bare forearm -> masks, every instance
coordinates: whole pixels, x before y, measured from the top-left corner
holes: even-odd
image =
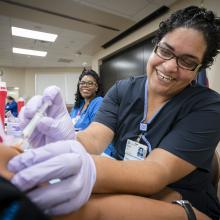
[[[151,152],[149,156],[144,160],[134,160],[118,161],[100,157],[98,156],[94,156],[94,160],[96,164],[97,174],[97,180],[95,185],[94,192],[101,193],[119,193],[138,194],[146,196],[152,195],[158,192],[162,189],[169,184],[177,181],[192,172],[196,167],[163,149],[157,148]]]
[[[87,150],[90,154],[101,154],[108,145],[112,141],[114,134],[112,130],[106,126],[100,123],[96,122],[92,122],[88,128],[83,131],[78,133],[77,135],[77,139]]]
[[[94,143],[94,138],[91,138],[93,137],[87,135],[85,131],[83,131],[78,133],[77,134],[76,139],[84,146],[88,153],[89,152],[91,154],[99,154],[101,153],[99,149],[97,149]]]
[[[129,193],[143,195],[148,196],[153,194],[159,191],[167,185],[166,178],[161,178],[161,167],[155,166],[155,164],[151,162],[145,161],[119,161],[113,160],[106,158],[97,156],[93,156],[96,164],[97,174],[97,178],[96,183],[94,189],[94,193]]]
[[[141,220],[168,220],[185,220],[187,217],[185,212],[183,208],[179,206],[170,203],[159,201],[154,200],[142,197],[130,195],[100,195],[102,196],[97,196],[90,199],[87,204],[78,211],[62,217],[56,217],[52,220],[72,220],[77,219],[84,220],[118,220],[116,219],[125,220],[132,220],[136,219]],[[199,211],[194,209],[196,216],[198,220],[211,220],[210,218]],[[108,211],[112,209],[114,211]]]

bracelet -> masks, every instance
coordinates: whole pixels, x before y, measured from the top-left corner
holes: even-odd
[[[174,204],[177,204],[183,207],[187,215],[188,219],[189,220],[197,220],[196,216],[193,210],[192,206],[190,202],[186,200],[176,200],[171,202]]]

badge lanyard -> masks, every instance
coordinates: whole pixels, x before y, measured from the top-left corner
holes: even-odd
[[[148,79],[147,79],[145,84],[145,88],[144,103],[144,115],[142,120],[141,121],[139,126],[140,134],[137,139],[136,141],[140,143],[141,140],[143,140],[145,144],[146,144],[148,148],[148,152],[150,152],[152,149],[151,145],[147,139],[146,138],[144,134],[146,134],[147,130],[148,130],[148,126],[151,122],[154,117],[145,123],[144,122],[147,117],[148,105]]]
[[[152,148],[152,147],[149,141],[147,140],[146,135],[148,128],[148,127],[153,120],[158,114],[166,103],[156,112],[150,120],[145,123],[144,122],[147,117],[148,105],[148,80],[146,80],[145,89],[144,106],[144,116],[141,122],[140,121],[139,131],[140,129],[140,134],[137,139],[136,141],[140,143],[141,140],[146,144],[148,148],[148,152],[151,152]],[[169,102],[169,101],[170,100],[166,101]]]
[[[150,124],[159,113],[163,107],[166,103],[149,119],[151,120],[145,120],[147,119],[148,103],[148,81],[147,79],[145,85],[144,104],[144,116],[139,125],[139,130],[140,132],[136,140],[134,141],[130,139],[127,140],[125,151],[124,160],[144,160],[149,153],[151,152],[152,148],[151,144],[146,137],[148,130]]]
[[[148,83],[146,79],[145,87],[145,91],[144,112],[144,117],[140,123],[140,129],[139,127],[140,133],[138,137],[135,141],[128,139],[126,145],[125,151],[124,160],[144,160],[146,156],[151,149],[151,146],[149,142],[145,139],[143,139],[144,137],[144,133],[146,133],[147,129],[147,123],[143,123],[146,117],[147,113],[147,95]],[[140,142],[142,139],[144,143],[140,143]]]
[[[147,100],[148,98],[148,79],[147,79],[145,84],[145,88],[144,103],[144,115],[142,121],[141,120],[139,129],[142,133],[147,131],[148,123],[149,122],[144,123],[144,119],[145,120],[147,116],[148,104]]]

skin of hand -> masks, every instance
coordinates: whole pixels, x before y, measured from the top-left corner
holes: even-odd
[[[7,165],[8,161],[14,157],[15,156],[23,152],[18,146],[14,146],[14,147],[3,145],[5,144],[0,144],[0,175],[9,180],[13,177],[14,174],[9,171],[8,172]],[[53,217],[52,219],[67,220],[71,219],[72,214],[68,215],[56,217]]]
[[[1,157],[0,162],[0,175],[9,180],[13,177],[13,173],[9,172],[7,168],[7,164],[10,159],[19,154],[23,151],[18,147],[17,146],[13,147],[7,146],[3,144],[0,144],[0,153]]]

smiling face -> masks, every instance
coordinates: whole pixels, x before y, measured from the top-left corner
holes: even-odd
[[[98,86],[96,80],[90,75],[85,75],[81,80],[79,83],[79,89],[81,96],[85,99],[90,100],[95,97],[96,93],[98,89]]]
[[[148,87],[151,94],[162,96],[166,101],[181,91],[187,86],[196,78],[197,72],[181,68],[177,65],[177,61],[175,57],[169,60],[166,60],[157,55],[154,51],[150,57],[147,64]],[[207,45],[202,33],[194,29],[190,28],[184,28],[180,27],[168,33],[163,37],[159,43],[160,46],[166,49],[177,56],[188,60],[185,61],[193,62],[197,64],[201,64]]]

